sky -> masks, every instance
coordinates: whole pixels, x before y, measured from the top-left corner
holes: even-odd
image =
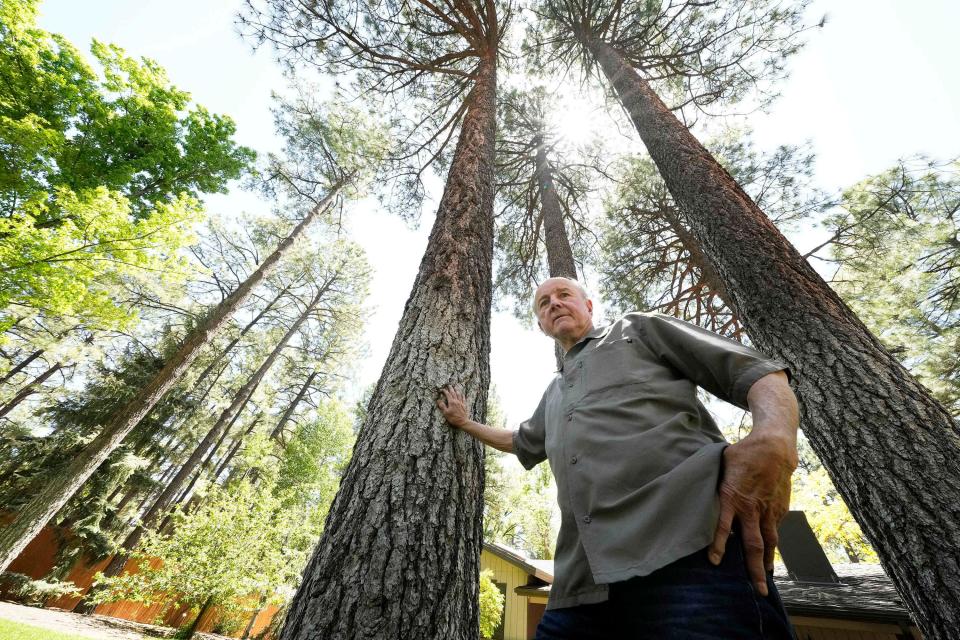
[[[818,157],[816,175],[819,186],[833,192],[892,165],[898,158],[921,153],[944,160],[960,154],[960,45],[955,30],[960,21],[960,4],[954,0],[838,0],[814,2],[810,13],[813,23],[826,13],[826,26],[810,33],[807,46],[789,62],[791,77],[781,85],[781,96],[766,113],[750,114],[746,120],[760,149],[809,141]],[[62,34],[85,52],[92,38],[119,45],[132,55],[151,57],[165,67],[173,83],[211,111],[230,115],[237,123],[237,141],[263,152],[278,149],[270,112],[271,91],[282,91],[286,83],[269,50],[254,51],[236,32],[233,17],[241,4],[235,0],[48,0],[41,5],[40,27]],[[366,354],[358,366],[354,395],[378,378],[419,265],[433,218],[429,206],[415,228],[365,202],[351,210],[346,223],[354,239],[363,246],[374,269]],[[536,328],[532,318],[524,323],[507,312],[495,312],[492,321],[491,375],[511,427],[531,414],[554,371],[552,344]],[[229,195],[208,197],[208,210],[219,215],[269,211],[269,204],[236,190]],[[810,238],[797,237],[798,246],[814,244]],[[571,126],[591,119],[571,117]]]

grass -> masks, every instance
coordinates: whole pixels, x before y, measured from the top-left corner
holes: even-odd
[[[57,632],[33,626],[5,620],[0,620],[0,640],[89,640],[91,636],[87,636]]]

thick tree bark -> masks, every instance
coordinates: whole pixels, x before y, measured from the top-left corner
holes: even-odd
[[[954,638],[960,626],[960,501],[960,430],[946,412],[881,344],[786,239],[617,51],[603,42],[585,40],[620,99],[696,237],[724,285],[749,335],[760,348],[790,364],[801,403],[803,429],[880,558],[922,631],[929,640]]]
[[[39,491],[18,513],[16,519],[0,531],[0,571],[5,570],[9,565],[140,421],[183,375],[199,353],[213,338],[237,309],[251,294],[254,289],[276,266],[311,222],[319,216],[347,180],[334,184],[323,200],[313,208],[246,281],[212,310],[207,318],[188,335],[164,366],[138,394],[107,420],[98,436],[76,457],[71,465]]]
[[[0,408],[0,418],[4,417],[25,399],[37,391],[37,387],[47,380],[51,376],[62,368],[62,363],[56,363],[39,375],[18,392],[16,396]]]
[[[473,640],[478,636],[478,573],[482,539],[483,447],[469,436],[449,427],[435,406],[439,388],[449,383],[462,386],[474,417],[484,418],[489,380],[489,327],[493,241],[493,164],[495,125],[495,61],[481,61],[428,245],[390,353],[375,390],[349,466],[330,511],[322,537],[304,573],[303,581],[292,603],[281,636],[282,640],[435,638]]]

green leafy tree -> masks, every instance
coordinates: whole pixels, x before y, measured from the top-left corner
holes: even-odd
[[[90,65],[75,47],[64,38],[35,27],[38,0],[8,0],[0,13],[0,73],[5,89],[0,106],[0,138],[5,160],[0,166],[0,210],[7,217],[19,214],[28,203],[43,202],[49,206],[32,212],[41,228],[55,227],[72,215],[60,206],[60,195],[102,187],[127,197],[134,219],[149,217],[157,204],[174,200],[184,194],[195,199],[202,193],[224,191],[228,181],[239,176],[253,158],[253,152],[232,142],[235,127],[231,120],[191,104],[189,94],[171,85],[164,70],[155,61],[130,59],[119,47],[94,41],[91,50],[95,63]]]
[[[323,196],[311,201],[310,209],[294,224],[287,223],[283,233],[274,238],[275,244],[271,252],[260,260],[255,269],[234,288],[223,291],[223,297],[204,311],[183,335],[177,346],[165,360],[162,368],[125,404],[104,421],[98,434],[72,461],[63,473],[50,481],[25,504],[13,522],[0,532],[0,567],[7,566],[156,404],[182,379],[194,361],[228,323],[229,319],[254,293],[260,285],[303,238],[312,221],[324,218],[344,187],[352,183],[358,173],[350,168],[359,162],[353,155],[363,155],[356,144],[340,145],[337,137],[343,135],[343,128],[334,127],[320,133],[330,137],[314,139],[315,145],[324,145],[325,153],[318,154],[313,173],[314,179],[323,182]]]
[[[838,210],[824,222],[832,232],[829,242],[831,257],[838,265],[834,286],[874,333],[957,419],[960,414],[960,233],[960,165],[957,161],[938,163],[922,158],[905,160],[888,170],[865,179],[845,191]]]
[[[196,614],[186,628],[190,637],[204,612],[215,606],[228,610],[243,607],[246,601],[262,594],[269,601],[282,601],[281,587],[293,581],[294,572],[302,563],[304,550],[291,547],[287,540],[299,514],[282,511],[280,500],[269,492],[259,491],[246,481],[225,490],[216,490],[203,505],[190,514],[177,516],[175,530],[170,536],[152,532],[145,537],[136,557],[140,560],[138,572],[110,578],[99,576],[96,602],[131,600],[145,603],[174,601],[178,605],[188,605]]]
[[[480,637],[485,639],[492,638],[495,631],[502,621],[504,600],[504,596],[498,589],[493,581],[493,571],[488,569],[480,572],[479,595]]]
[[[91,50],[95,64],[91,64],[64,38],[35,27],[38,1],[10,0],[0,14],[0,73],[5,89],[0,105],[0,147],[5,161],[0,162],[0,270],[4,275],[0,288],[0,323],[8,324],[31,308],[55,316],[73,316],[95,325],[120,326],[135,314],[116,300],[113,290],[119,278],[177,274],[176,249],[190,241],[190,224],[200,217],[199,195],[226,190],[227,181],[239,177],[253,159],[253,152],[232,142],[235,128],[231,120],[190,103],[189,94],[171,85],[163,69],[154,60],[134,60],[117,47],[94,41]]]

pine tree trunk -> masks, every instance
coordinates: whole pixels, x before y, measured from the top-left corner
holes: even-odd
[[[343,180],[332,186],[325,198],[313,208],[246,281],[213,309],[203,322],[192,331],[153,379],[126,404],[106,421],[99,435],[78,454],[70,466],[54,478],[36,494],[32,500],[21,508],[14,521],[0,531],[0,571],[5,570],[9,565],[140,421],[183,375],[199,353],[216,335],[236,310],[251,294],[254,289],[276,266],[308,226],[326,207],[346,181]]]
[[[554,184],[552,168],[546,155],[546,151],[542,143],[537,145],[536,161],[538,182],[544,228],[544,236],[550,277],[566,277],[572,279],[577,279],[576,265],[563,218],[563,212]]]
[[[179,636],[189,640],[194,637],[204,614],[213,606],[213,598],[211,595],[199,609],[197,616],[192,621],[190,625],[177,634]]]
[[[47,380],[51,376],[62,368],[62,363],[56,363],[42,373],[20,390],[14,398],[0,408],[0,419],[9,413],[22,401],[37,391],[37,387]]]
[[[216,481],[229,466],[242,445],[244,440],[250,435],[263,417],[262,414],[252,422],[242,436],[237,438],[228,452],[218,464],[212,476],[212,480]]]
[[[478,571],[482,540],[483,446],[466,434],[450,428],[434,405],[440,386],[460,384],[475,417],[484,418],[489,380],[489,331],[493,238],[493,176],[496,80],[494,59],[479,64],[439,209],[420,268],[384,369],[373,395],[348,468],[327,519],[323,535],[308,565],[281,632],[282,640],[413,639],[475,640],[478,636]]]
[[[544,236],[548,267],[550,277],[565,277],[577,280],[576,264],[563,218],[562,208],[556,191],[552,170],[542,140],[539,136],[536,142],[537,150],[536,158],[537,176],[544,229]],[[565,352],[558,342],[554,342],[554,355],[558,370],[562,367]]]
[[[802,407],[802,428],[876,551],[927,640],[955,638],[960,622],[960,500],[960,430],[947,413],[881,344],[664,104],[615,49],[600,41],[586,41],[624,106],[694,234],[722,280],[749,335],[762,350],[790,364]]]
[[[265,596],[261,595],[257,607],[253,613],[241,637],[241,640],[247,640],[249,637],[257,618],[265,606],[266,600]]]
[[[314,380],[319,375],[319,371],[313,371],[306,379],[296,395],[285,410],[283,414],[270,434],[270,438],[278,442],[282,442],[283,430],[287,423],[291,418],[298,405],[302,401]]]

